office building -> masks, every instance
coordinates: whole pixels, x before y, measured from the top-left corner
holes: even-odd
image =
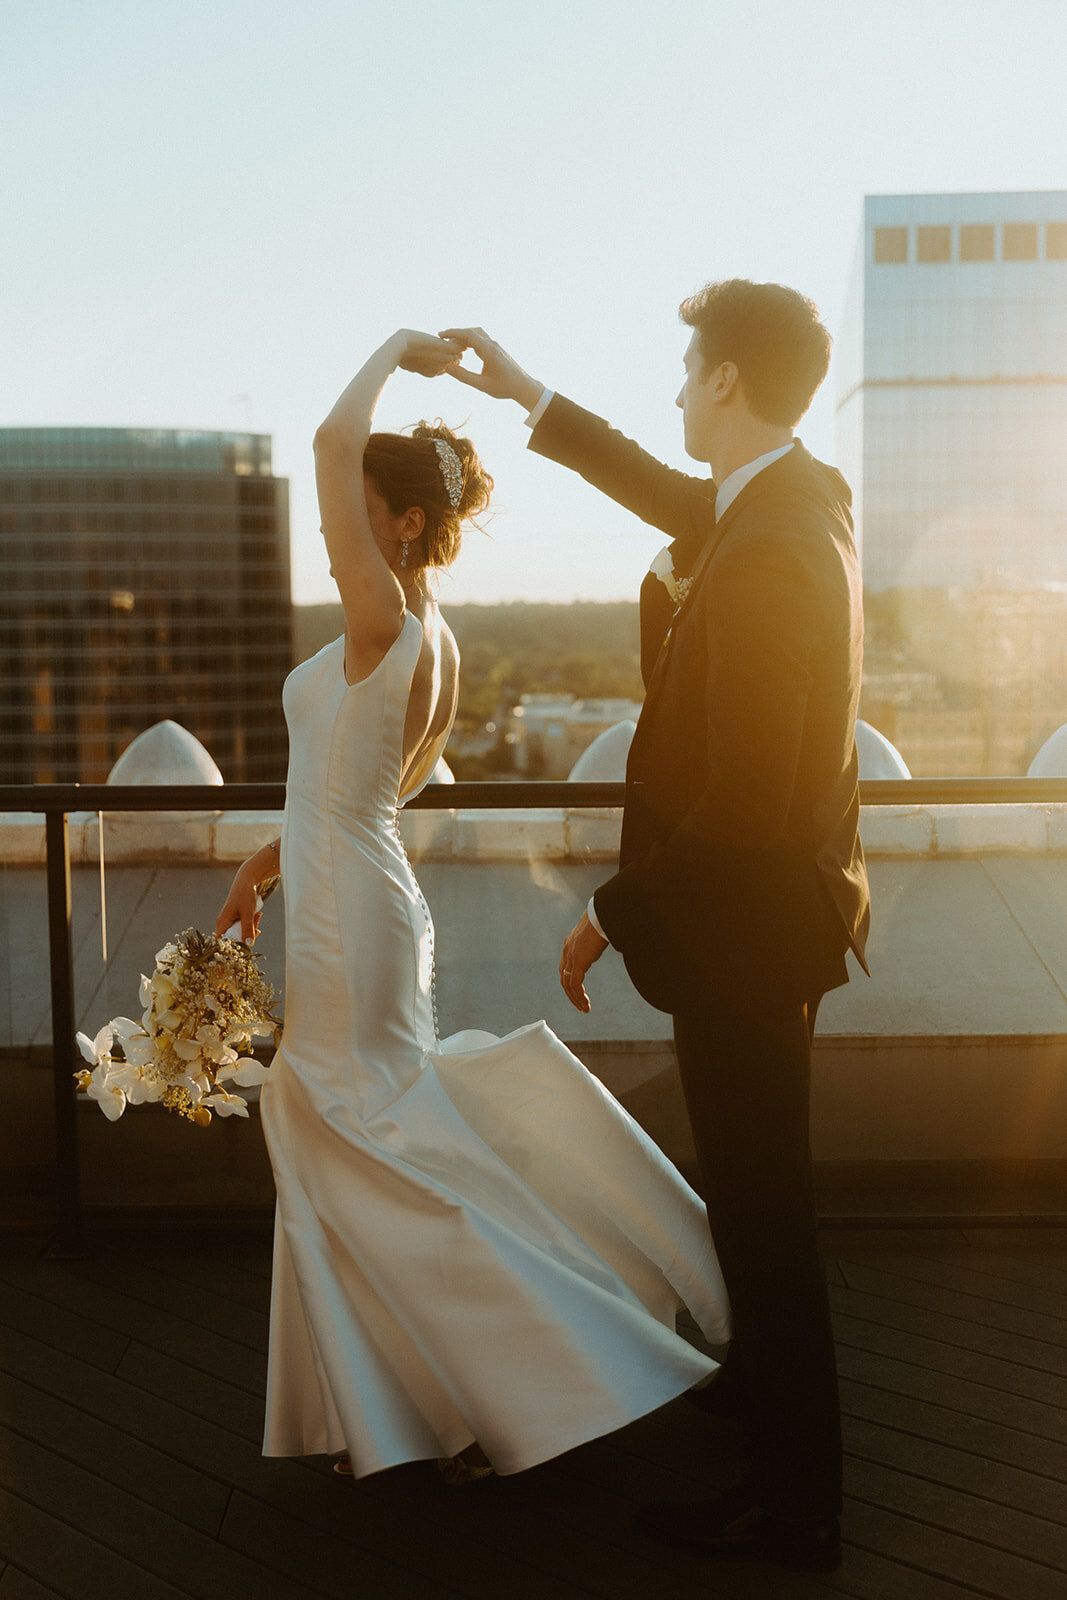
[[[624,722],[631,729],[642,711],[640,703],[624,698],[577,698],[571,694],[526,693],[511,711],[506,739],[512,750],[515,770],[530,779],[565,779],[585,751],[607,731]]]
[[[205,745],[229,782],[284,779],[287,743],[280,701],[282,681],[292,665],[292,627],[288,543],[288,483],[272,475],[270,437],[253,434],[95,428],[0,428],[0,782],[102,782],[129,740],[163,718],[180,723]]]
[[[1022,772],[1046,736],[1067,717],[1067,219],[1067,191],[867,197],[836,358],[839,464],[853,486],[867,606],[869,647],[862,714],[898,746],[915,776]]]

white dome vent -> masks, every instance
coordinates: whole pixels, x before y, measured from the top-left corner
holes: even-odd
[[[602,782],[621,781],[625,778],[626,761],[637,724],[631,720],[625,720],[613,725],[597,736],[578,758],[568,776],[568,782]]]
[[[170,719],[157,723],[134,738],[118,758],[107,779],[108,786],[224,786],[224,779],[217,765],[201,742],[185,728]],[[107,827],[114,841],[120,832],[128,837],[121,850],[131,851],[134,839],[140,840],[147,858],[152,852],[167,853],[177,850],[183,838],[191,838],[190,827],[217,820],[220,814],[217,810],[199,810],[107,813]]]
[[[855,731],[860,780],[888,780],[911,779],[911,774],[903,758],[893,744],[874,727],[862,720],[857,720]]]
[[[1027,776],[1033,778],[1067,778],[1067,722],[1058,728],[1045,742],[1035,756],[1029,766]]]
[[[107,779],[108,785],[200,785],[223,786],[224,780],[220,770],[206,749],[194,735],[169,718],[156,724],[134,738],[117,760]]]
[[[427,781],[428,784],[441,784],[450,785],[456,782],[453,771],[442,755],[437,761]]]

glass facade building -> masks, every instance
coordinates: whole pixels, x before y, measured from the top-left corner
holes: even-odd
[[[838,462],[853,486],[867,606],[868,650],[862,714],[898,746],[915,776],[1023,772],[1045,738],[1067,717],[1067,253],[1067,191],[867,197],[837,354]]]
[[[270,437],[256,434],[89,428],[0,428],[0,782],[103,782],[124,747],[148,726],[171,717],[203,742],[228,781],[281,780],[286,776],[287,742],[280,698],[282,682],[293,663],[287,481],[272,475]]]

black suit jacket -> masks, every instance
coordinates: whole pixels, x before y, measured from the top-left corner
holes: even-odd
[[[859,802],[854,731],[862,668],[862,594],[846,482],[799,445],[755,476],[716,524],[713,483],[669,469],[595,416],[557,394],[532,433],[529,447],[568,466],[645,520],[671,535],[676,575],[696,570],[696,581],[678,615],[662,582],[648,576],[641,593],[641,658],[647,693],[627,765],[620,871],[595,894],[596,913],[642,996],[663,1011],[684,1010],[721,988],[755,997],[803,1001],[848,980],[843,954],[850,945],[862,963],[870,900],[858,829]]]

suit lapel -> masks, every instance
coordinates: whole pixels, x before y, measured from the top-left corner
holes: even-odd
[[[640,634],[642,678],[647,689],[677,608],[661,580],[649,572],[642,581],[640,596]],[[668,544],[676,576],[683,578],[691,573],[706,540],[714,530],[705,529],[682,535]]]
[[[789,453],[762,470],[739,493],[703,539],[676,540],[669,548],[682,559],[675,559],[675,569],[679,576],[690,576],[693,583],[682,604],[666,614],[665,630],[645,678],[646,694],[642,715],[647,716],[650,704],[659,688],[670,653],[670,641],[681,617],[691,611],[714,555],[740,513],[764,493],[778,491],[793,473],[812,458],[797,440]],[[646,656],[642,629],[642,663],[643,673]],[[659,588],[664,589],[657,579],[653,579]]]

